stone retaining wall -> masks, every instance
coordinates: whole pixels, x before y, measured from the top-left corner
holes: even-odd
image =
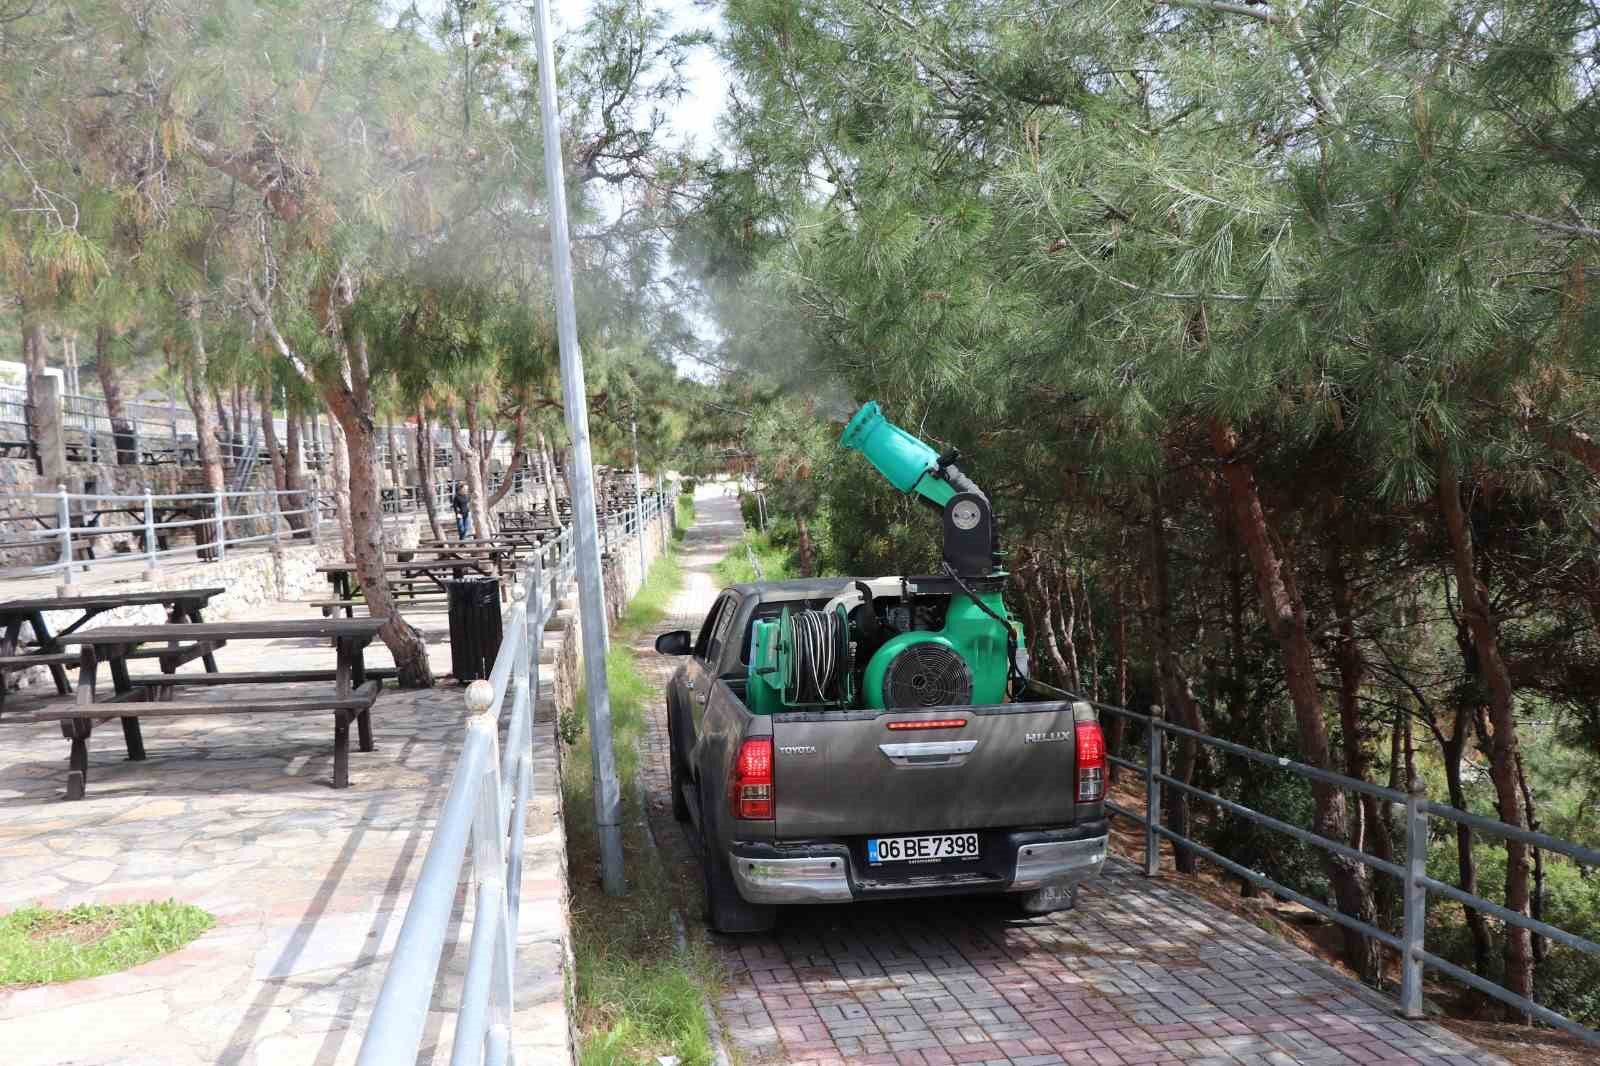
[[[541,665],[539,721],[546,722],[574,709],[582,678],[581,634],[576,589],[571,583],[562,594],[561,606],[547,627]],[[574,1062],[577,1047],[575,966],[571,940],[570,890],[559,779],[562,768],[562,744],[553,736],[557,773],[555,833],[560,836],[559,847],[553,850],[554,860],[524,871],[525,885],[553,876],[557,881],[560,901],[559,918],[564,969],[561,974],[546,975],[540,983],[561,988],[567,1025],[567,1062]],[[637,540],[629,538],[615,545],[602,562],[608,621],[614,623],[643,584],[645,572],[641,567]],[[676,510],[669,506],[646,529],[646,567],[657,559],[671,543]],[[531,998],[537,1000],[540,994],[535,989]],[[547,683],[544,677],[547,670],[552,676]],[[541,730],[539,737],[551,736]]]

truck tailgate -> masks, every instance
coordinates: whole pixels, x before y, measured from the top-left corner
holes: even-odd
[[[965,706],[906,711],[803,713],[773,715],[777,837],[784,839],[1070,824],[1075,820],[1074,711],[1070,701],[977,707]]]

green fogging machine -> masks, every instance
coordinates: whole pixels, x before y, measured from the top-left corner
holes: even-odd
[[[943,536],[942,574],[854,581],[803,608],[785,607],[776,618],[758,619],[753,628],[745,699],[755,713],[839,709],[907,709],[1005,703],[1025,683],[1020,627],[1008,614],[1001,595],[1007,575],[1001,567],[996,526],[988,498],[956,465],[958,452],[941,453],[887,420],[876,402],[868,402],[852,417],[839,440],[844,448],[859,451],[899,491],[914,495],[941,515]]]

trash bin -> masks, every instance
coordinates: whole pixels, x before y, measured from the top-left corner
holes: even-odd
[[[452,671],[458,681],[462,683],[490,677],[502,636],[499,581],[495,578],[482,577],[451,580],[447,582],[449,627],[451,647]]]

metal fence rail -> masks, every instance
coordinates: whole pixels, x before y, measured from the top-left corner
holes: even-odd
[[[467,735],[359,1053],[358,1066],[397,1066],[415,1062],[440,975],[439,967],[458,885],[467,861],[470,865],[475,907],[450,1060],[453,1066],[482,1063],[495,1066],[512,1062],[511,1018],[515,1008],[517,923],[526,814],[532,787],[533,711],[539,689],[539,662],[542,637],[563,588],[575,576],[574,530],[570,527],[536,551],[514,591],[515,599],[490,679],[471,683],[465,696],[469,714]],[[663,509],[663,497],[656,493],[623,518],[627,528],[640,535]],[[498,739],[502,717],[505,725],[504,748]]]
[[[1094,704],[1101,711],[1144,726],[1146,756],[1142,764],[1108,752],[1110,764],[1141,774],[1145,782],[1146,812],[1145,816],[1107,799],[1107,811],[1145,827],[1145,874],[1158,877],[1161,839],[1191,851],[1257,887],[1303,905],[1330,920],[1369,936],[1397,952],[1401,960],[1400,1011],[1408,1018],[1423,1018],[1423,973],[1428,967],[1561,1030],[1600,1046],[1599,1032],[1458,966],[1426,950],[1426,911],[1429,894],[1447,898],[1585,953],[1600,957],[1600,944],[1430,877],[1426,873],[1430,819],[1439,818],[1565,856],[1579,863],[1600,867],[1600,851],[1429,801],[1420,781],[1413,781],[1408,792],[1397,791],[1217,738],[1165,721],[1158,712],[1148,716],[1111,705]],[[1190,740],[1311,781],[1376,797],[1405,811],[1405,849],[1403,862],[1387,861],[1181,781],[1164,772],[1167,734]],[[1171,788],[1298,841],[1343,856],[1400,881],[1404,893],[1400,936],[1327,906],[1162,825],[1162,789]]]

